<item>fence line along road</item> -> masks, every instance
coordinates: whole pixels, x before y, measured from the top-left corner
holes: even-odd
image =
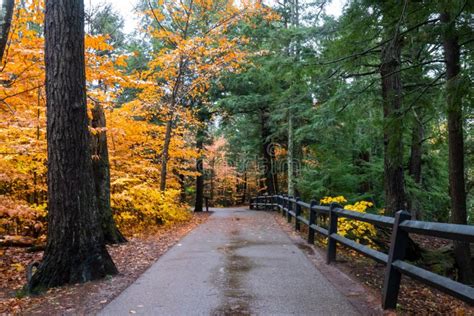
[[[473,305],[474,305],[474,288],[416,266],[404,260],[410,233],[472,243],[474,239],[474,226],[411,220],[411,215],[405,211],[400,211],[393,217],[362,213],[344,209],[341,205],[333,203],[329,206],[321,206],[315,201],[308,203],[287,195],[265,195],[250,199],[250,209],[263,209],[267,210],[278,209],[286,217],[289,223],[295,218],[294,228],[299,231],[302,223],[308,226],[307,242],[314,245],[316,233],[328,238],[326,260],[328,264],[336,259],[336,246],[338,242],[378,262],[386,265],[382,294],[382,305],[383,309],[396,308],[402,274],[406,275]],[[337,229],[338,218],[347,218],[372,224],[378,228],[391,228],[390,248],[388,254],[373,249],[338,234]],[[318,215],[325,215],[330,219],[327,228],[322,227],[318,221]],[[303,209],[307,209],[309,213],[309,218],[303,217]]]

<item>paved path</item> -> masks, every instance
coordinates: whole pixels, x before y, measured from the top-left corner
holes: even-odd
[[[298,247],[293,244],[286,234],[277,224],[271,214],[259,211],[249,211],[243,208],[217,209],[207,222],[193,231],[164,255],[134,283],[103,309],[100,315],[128,315],[132,314],[153,315],[359,315],[343,295],[338,292],[313,265]]]

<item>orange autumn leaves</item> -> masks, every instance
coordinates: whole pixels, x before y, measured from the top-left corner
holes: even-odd
[[[0,234],[36,234],[38,227],[45,231],[45,212],[47,204],[46,170],[47,172],[45,95],[44,86],[44,39],[42,31],[44,14],[42,1],[28,1],[23,5],[18,5],[14,17],[7,55],[0,75],[2,82],[0,89],[0,193],[3,206],[0,210]],[[114,49],[107,41],[108,35],[87,35],[85,39],[86,69],[88,102],[99,102],[106,110],[108,139],[111,164],[112,200],[117,218],[127,211],[122,207],[134,205],[143,212],[138,206],[148,202],[143,200],[138,203],[139,194],[138,185],[147,185],[149,190],[155,189],[153,182],[159,173],[154,162],[162,144],[163,128],[147,119],[147,113],[137,112],[132,104],[118,105],[115,101],[128,79],[118,68],[126,66],[127,56],[114,53]],[[172,144],[173,155],[180,158],[188,155],[189,147],[182,137],[176,137]],[[185,208],[176,202],[173,207],[169,207],[170,198],[161,200],[167,205],[158,205],[154,194],[156,212],[169,208],[175,213]],[[124,219],[119,218],[119,224],[128,225],[126,215]],[[123,204],[122,196],[126,196],[130,204]],[[164,197],[173,197],[177,194],[165,193]],[[98,133],[103,131],[91,128],[91,133]]]
[[[24,6],[17,5],[14,13],[10,36],[0,73],[0,205],[0,233],[32,234],[43,227],[39,222],[44,221],[44,202],[46,198],[46,156],[44,90],[44,63],[43,52],[44,40],[38,35],[43,18],[39,1],[30,1]]]
[[[248,55],[244,48],[247,39],[233,35],[229,31],[239,23],[246,23],[259,14],[271,19],[272,13],[257,2],[235,4],[231,1],[160,1],[154,9],[141,12],[148,22],[144,22],[147,40],[154,43],[153,48],[146,52],[148,59],[141,72],[128,69],[128,59],[140,53],[132,51],[117,50],[109,43],[107,34],[86,35],[85,44],[88,103],[99,102],[105,109],[107,124],[105,129],[91,129],[92,133],[107,132],[108,144],[111,167],[112,203],[116,216],[127,214],[118,222],[126,226],[132,208],[146,210],[145,205],[158,204],[154,209],[164,218],[186,218],[178,214],[168,217],[162,211],[169,208],[175,213],[186,208],[178,202],[171,206],[169,201],[177,200],[181,188],[180,176],[192,177],[196,175],[195,163],[198,153],[194,147],[196,121],[193,107],[188,106],[190,99],[199,99],[205,105],[206,94],[212,82],[224,72],[238,72],[247,61]],[[0,73],[0,194],[6,205],[0,212],[0,234],[28,232],[22,220],[26,211],[34,215],[28,217],[28,223],[44,222],[47,196],[46,175],[47,171],[44,48],[43,24],[44,14],[44,0],[27,0],[17,4],[12,25],[8,48]],[[167,170],[167,192],[159,193],[160,157],[164,143],[165,123],[172,112],[174,120]],[[125,89],[134,89],[138,92],[133,100],[124,104],[117,101]],[[143,201],[143,190],[149,192],[148,196],[153,196],[154,201]],[[164,201],[162,206],[156,201]]]
[[[248,59],[248,53],[245,49],[246,37],[234,35],[230,30],[240,23],[249,23],[257,14],[269,19],[272,15],[259,2],[247,1],[244,6],[240,6],[237,2],[225,0],[204,1],[200,0],[179,1],[165,0],[154,1],[146,0],[142,12],[145,23],[144,31],[151,35],[151,41],[153,48],[150,53],[150,57],[147,70],[138,72],[135,78],[136,88],[140,89],[139,99],[144,107],[149,108],[160,109],[163,120],[167,122],[167,138],[175,123],[183,121],[182,113],[191,114],[200,108],[206,106],[207,94],[212,82],[225,72],[237,72]],[[161,189],[166,188],[167,177],[163,176],[172,173],[169,163],[170,151],[166,141],[161,154],[161,168],[162,174]],[[186,125],[193,125],[191,121]]]
[[[262,6],[259,1],[251,1],[239,2],[224,0],[196,0],[184,1],[161,0],[157,1],[147,1],[147,7],[142,13],[149,22],[144,28],[153,40],[163,44],[151,51],[151,59],[148,65],[148,70],[140,73],[137,79],[141,84],[142,91],[141,98],[149,102],[155,102],[158,97],[166,102],[176,105],[192,98],[204,98],[211,82],[224,72],[238,72],[247,61],[250,53],[244,49],[248,39],[234,34],[230,31],[240,23],[250,23],[257,15],[267,19],[275,18],[271,10]]]
[[[211,199],[211,203],[216,206],[221,206],[238,205],[243,203],[244,198],[253,192],[257,192],[260,186],[261,176],[258,164],[258,157],[235,157],[229,160],[229,145],[223,137],[217,137],[212,143],[205,147],[206,159],[204,165],[204,169],[207,174],[205,195]]]

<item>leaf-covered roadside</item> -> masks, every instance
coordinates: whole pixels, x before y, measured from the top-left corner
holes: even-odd
[[[430,287],[404,276],[401,283],[398,305],[396,311],[385,311],[383,315],[459,315],[474,315],[474,308],[463,302]],[[331,264],[365,287],[367,295],[373,295],[377,304],[381,301],[381,292],[384,276],[385,266],[365,257],[350,249],[338,245],[337,254],[337,262]],[[440,242],[439,240],[422,237],[415,241],[427,248],[431,246],[432,250],[446,246],[446,242]],[[279,214],[275,214],[275,219],[285,230],[288,234],[299,234],[293,231],[293,226],[287,223],[285,218]],[[322,243],[318,238],[315,248],[320,256],[325,257],[326,245]],[[306,227],[302,227],[302,235],[306,234]]]
[[[421,315],[474,315],[474,309],[465,303],[426,285],[420,283],[403,275],[400,290],[399,300],[396,312],[397,315],[416,315],[423,311]],[[337,266],[367,287],[368,287],[376,294],[381,292],[383,282],[385,266],[377,263],[349,249],[345,249],[341,247],[338,251],[340,256]]]
[[[108,249],[120,273],[115,277],[83,284],[78,284],[51,289],[45,294],[35,297],[16,297],[16,293],[26,282],[25,268],[28,264],[41,258],[42,252],[29,253],[23,248],[10,248],[0,249],[1,258],[6,258],[0,262],[0,314],[52,314],[71,315],[96,313],[121,292],[137,278],[154,262],[179,240],[193,229],[207,220],[210,213],[194,214],[189,221],[158,229],[152,233],[129,238],[129,242],[119,245],[109,246]]]

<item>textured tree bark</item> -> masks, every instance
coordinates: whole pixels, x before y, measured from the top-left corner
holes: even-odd
[[[451,200],[451,222],[457,224],[467,224],[467,217],[466,194],[464,170],[464,150],[463,127],[463,114],[462,103],[463,93],[461,87],[460,48],[457,31],[455,25],[455,20],[451,18],[450,14],[446,11],[441,14],[440,19],[444,26],[443,39],[443,45],[446,64],[446,94],[448,126],[449,170],[449,189]],[[469,243],[461,242],[454,242],[454,252],[457,265],[459,269],[459,277],[461,281],[470,284],[474,284],[474,274],[471,260]]]
[[[402,104],[401,61],[401,52],[402,44],[399,32],[399,24],[395,28],[388,26],[385,31],[386,36],[390,39],[382,48],[380,72],[381,78],[382,88],[384,132],[384,180],[385,202],[385,215],[394,216],[396,212],[407,208],[404,184],[404,168],[403,159],[404,155],[403,136],[403,121],[404,117],[403,113]],[[415,260],[419,258],[421,254],[421,248],[410,238],[407,246],[406,257],[409,260]],[[387,3],[382,2],[383,16],[385,25],[393,25],[391,16],[393,7]]]
[[[9,32],[13,15],[14,7],[14,0],[3,0],[0,17],[0,63],[2,63],[5,50],[7,45]]]
[[[401,43],[397,32],[393,39],[386,44],[382,51],[380,72],[382,79],[382,88],[384,119],[384,176],[385,198],[385,214],[394,216],[395,212],[406,208],[404,186],[403,163],[403,117],[401,109],[402,105],[402,92],[400,66],[401,64]]]
[[[166,130],[164,143],[161,157],[162,159],[161,165],[160,184],[160,190],[163,191],[166,189],[167,170],[167,166],[169,157],[169,150],[171,139],[173,120],[171,117],[167,122],[166,126]]]
[[[69,283],[85,282],[118,272],[106,248],[100,224],[94,186],[90,146],[91,142],[86,109],[86,98],[84,52],[84,0],[47,0],[45,16],[45,42],[47,118],[48,164],[48,239],[43,259],[37,271],[32,277],[28,286],[29,292],[37,292],[43,289]]]
[[[127,241],[116,226],[112,212],[110,198],[110,167],[107,141],[107,137],[105,129],[106,125],[106,120],[104,111],[101,105],[97,102],[95,102],[92,112],[91,126],[99,130],[92,135],[92,162],[96,194],[98,205],[99,214],[105,242],[109,244],[115,244],[122,243]]]

